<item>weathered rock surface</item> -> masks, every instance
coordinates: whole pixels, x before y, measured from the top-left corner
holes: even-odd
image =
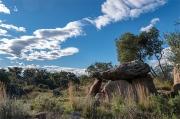
[[[98,92],[99,94],[102,82],[102,79],[95,79],[94,83],[93,84],[90,89],[89,94],[88,92],[88,96],[93,96],[94,97]]]
[[[134,85],[138,94],[138,97],[146,96],[144,97],[149,96],[150,93],[157,94],[157,91],[153,82],[153,80],[150,75],[146,75],[148,76],[137,78],[132,80],[132,85]]]
[[[124,80],[119,80],[115,81],[110,81],[105,85],[103,90],[101,91],[105,94],[105,98],[107,99],[111,99],[113,96],[113,94],[118,97],[119,96],[124,99],[132,99],[136,101],[138,100],[138,96],[136,90],[134,86],[128,82]]]
[[[96,79],[90,90],[88,96],[95,97],[98,103],[102,101],[100,100],[106,99],[110,100],[113,96],[114,93],[115,97],[117,97],[118,96],[124,99],[131,99],[135,101],[142,100],[143,100],[152,93],[157,95],[157,91],[153,82],[153,80],[150,75],[147,74],[150,72],[150,68],[148,64],[135,61],[130,62],[124,63],[114,68],[109,69],[102,71],[98,71],[91,73],[91,76]],[[103,89],[101,89],[102,83],[102,79],[109,80],[103,87]]]
[[[180,67],[179,69],[176,65],[176,67],[174,67],[173,71],[174,75],[174,79],[173,90],[175,94],[178,94],[178,91],[180,91]]]
[[[93,78],[103,79],[110,80],[131,80],[138,77],[146,76],[149,71],[150,73],[150,68],[148,64],[139,62],[137,61],[133,61],[131,62],[124,63],[114,68],[109,69],[104,71],[100,71],[92,72],[91,75]]]

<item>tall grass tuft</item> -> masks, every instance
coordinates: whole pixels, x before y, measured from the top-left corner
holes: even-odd
[[[75,111],[83,110],[81,108],[81,99],[80,101],[78,97],[76,97],[75,92],[76,94],[76,90],[75,85],[74,87],[72,82],[71,81],[68,85],[68,86],[69,100],[71,104],[72,107],[71,108]]]
[[[146,107],[150,106],[149,105],[150,98],[149,100],[150,93],[147,87],[142,86],[139,82],[136,86],[138,96],[139,100],[139,103]]]
[[[75,101],[74,93],[76,93],[74,91],[75,89],[72,82],[70,82],[68,86],[70,87],[68,87],[69,99],[70,103],[74,103]]]
[[[6,99],[6,87],[4,83],[2,82],[0,82],[0,100]]]

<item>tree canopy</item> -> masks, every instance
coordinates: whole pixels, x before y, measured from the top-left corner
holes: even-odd
[[[174,64],[174,65],[178,65],[176,64],[180,65],[180,34],[179,30],[175,30],[175,32],[168,33],[164,34],[164,36],[170,48],[170,51],[173,53],[168,56],[168,60]]]
[[[6,84],[8,84],[12,81],[11,80],[8,74],[2,70],[0,70],[0,82],[2,82]]]
[[[121,35],[119,39],[115,39],[117,51],[118,56],[118,60],[120,63],[127,62],[135,60],[143,62],[148,58],[149,59],[151,59],[154,54],[157,58],[160,58],[160,55],[163,48],[162,47],[163,41],[159,39],[159,31],[154,27],[153,27],[148,31],[150,32],[143,32],[138,35],[133,34],[128,32]]]
[[[103,62],[96,62],[92,64],[84,71],[90,73],[94,71],[102,71],[113,67],[112,62],[105,63]]]

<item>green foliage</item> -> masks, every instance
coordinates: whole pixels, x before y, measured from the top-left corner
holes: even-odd
[[[115,39],[117,50],[118,57],[118,61],[122,62],[120,63],[126,62],[133,61],[131,60],[137,59],[138,54],[139,56],[138,51],[139,51],[138,47],[134,47],[137,46],[138,43],[137,42],[138,36],[135,35],[128,32],[123,34],[122,34],[119,39]]]
[[[96,62],[92,64],[84,71],[90,73],[94,71],[102,71],[113,67],[112,62],[105,63],[103,62]]]
[[[159,31],[154,27],[152,27],[149,32],[142,32],[142,33],[138,35],[134,35],[134,34],[128,32],[121,35],[119,39],[115,39],[117,51],[118,56],[118,60],[120,63],[127,62],[131,61],[136,60],[144,62],[147,59],[145,58],[151,59],[151,58],[153,55],[157,57],[155,58],[161,58],[162,44],[164,43],[160,40],[159,39]]]
[[[23,71],[23,75],[26,80],[28,85],[29,85],[33,84],[36,72],[36,70],[34,69],[27,69]]]
[[[172,110],[173,112],[171,113],[178,114],[180,118],[180,91],[179,90],[179,94],[174,97],[174,98],[169,101],[172,106]]]
[[[33,85],[30,85],[23,87],[23,89],[26,95],[27,92],[28,93],[32,92],[34,88],[34,86]]]
[[[80,82],[80,85],[85,85],[89,82],[93,80],[95,80],[90,77],[86,75],[82,75],[78,77]]]
[[[174,32],[164,34],[164,36],[170,48],[169,50],[173,53],[169,53],[168,60],[174,64],[174,65],[179,64],[180,64],[180,34],[179,30],[177,30]]]
[[[68,87],[68,83],[71,82],[74,84],[79,84],[80,82],[77,76],[73,73],[69,72],[61,71],[62,72],[52,73],[51,76],[51,80],[53,81],[54,85],[63,89]]]
[[[166,81],[173,82],[173,75],[172,70],[173,72],[173,66],[171,65],[169,65],[166,63],[162,64],[161,65],[161,66],[165,74],[165,78],[164,75],[159,65],[154,68],[154,70],[156,73],[157,77],[156,78],[160,81]]]
[[[0,82],[2,82],[6,84],[8,84],[12,81],[11,80],[9,76],[5,71],[4,73],[1,69],[0,72]]]
[[[18,79],[22,76],[20,76],[22,72],[23,68],[17,67],[8,67],[9,72],[8,70],[8,72],[11,77],[15,83],[16,81],[17,83]]]
[[[60,102],[61,101],[56,100],[56,99],[46,95],[42,96],[40,96],[36,97],[32,105],[31,106],[31,110],[44,111],[62,111],[62,106]]]
[[[156,89],[159,90],[164,90],[171,91],[172,87],[172,84],[168,81],[159,81],[162,83],[155,84]]]

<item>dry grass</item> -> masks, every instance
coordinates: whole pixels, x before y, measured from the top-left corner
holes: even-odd
[[[75,87],[74,87],[72,82],[70,82],[68,86],[70,87],[68,87],[69,99],[70,103],[74,103],[75,101],[75,94],[74,96],[75,92],[74,89],[75,91]]]
[[[159,81],[158,79],[154,79],[154,83],[157,90],[166,90],[171,91],[173,86],[173,84],[171,82],[167,81]]]
[[[138,83],[136,86],[137,92],[139,99],[139,103],[145,107],[149,107],[149,103],[150,99],[149,100],[150,93],[147,87],[145,87]]]
[[[4,83],[2,82],[0,82],[0,100],[6,99],[6,87]]]

